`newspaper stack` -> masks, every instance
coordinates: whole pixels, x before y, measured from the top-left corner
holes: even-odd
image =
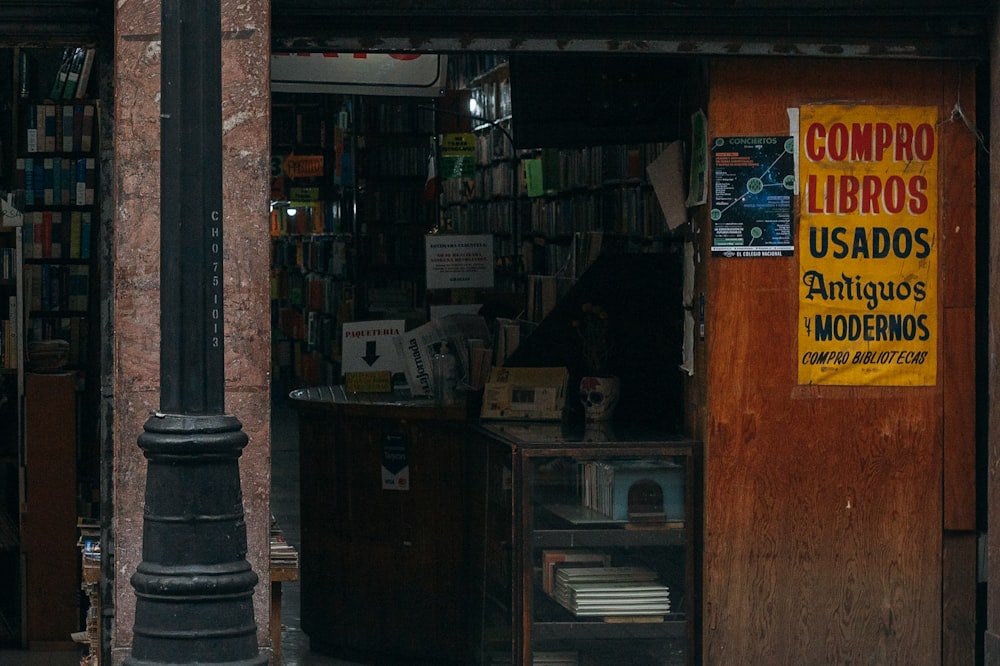
[[[670,611],[669,588],[657,582],[656,573],[644,567],[582,567],[578,568],[559,568],[556,574],[555,597],[558,602],[577,616],[647,616],[664,615]]]

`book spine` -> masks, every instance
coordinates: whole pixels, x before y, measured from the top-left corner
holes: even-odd
[[[71,150],[76,151],[82,151],[82,138],[84,115],[84,104],[78,103],[73,105],[73,115],[72,146]]]
[[[95,108],[93,104],[85,104],[83,108],[83,114],[81,132],[81,137],[80,150],[83,152],[90,152],[93,144],[93,135],[95,122]]]
[[[33,177],[33,205],[39,205],[44,202],[45,186],[45,168],[43,159],[34,159],[32,171]]]
[[[59,259],[63,257],[63,247],[62,242],[63,226],[60,212],[56,211],[49,212],[50,219],[49,226],[50,231],[48,232],[50,241],[49,253],[48,257]]]
[[[63,88],[61,99],[68,100],[74,99],[86,56],[86,49],[82,47],[74,49],[65,87]]]
[[[73,106],[67,105],[61,106],[62,122],[62,150],[65,152],[70,152],[74,150],[75,110]]]
[[[26,133],[26,150],[30,153],[38,152],[38,105],[29,105],[26,115],[27,124]]]
[[[51,167],[52,192],[51,201],[46,201],[47,204],[58,205],[62,204],[62,191],[63,187],[62,178],[62,158],[58,156],[54,156],[50,161]]]
[[[61,205],[70,205],[75,196],[73,176],[74,176],[72,159],[61,159]]]
[[[26,165],[25,158],[20,157],[15,160],[15,189],[24,191],[26,188],[26,178],[25,167]]]
[[[83,265],[74,265],[69,267],[68,281],[67,288],[68,309],[72,311],[86,311],[88,306],[89,271],[87,266]]]
[[[52,258],[52,215],[51,211],[42,211],[41,258]]]
[[[91,243],[92,225],[90,212],[84,211],[81,216],[80,249],[80,258],[85,259],[89,259],[91,255]]]
[[[45,152],[55,152],[56,148],[56,136],[57,132],[56,115],[56,105],[52,103],[45,103],[43,107],[45,147]]]
[[[86,53],[83,65],[77,86],[75,97],[77,99],[82,99],[86,97],[91,73],[96,55],[96,49],[91,47],[86,49]]]
[[[68,78],[72,63],[74,49],[70,48],[64,48],[61,61],[51,87],[49,97],[54,100],[62,97]]]
[[[69,257],[76,259],[81,258],[81,243],[82,221],[82,211],[73,211],[70,215],[70,234]]]
[[[92,205],[95,203],[96,181],[96,162],[95,158],[86,158],[85,177],[85,205]]]
[[[51,206],[54,202],[54,183],[53,158],[45,158],[42,163],[42,190],[43,194],[42,199],[43,204]]]

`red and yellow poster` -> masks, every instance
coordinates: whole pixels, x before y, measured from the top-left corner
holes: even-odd
[[[936,131],[937,109],[930,107],[900,107],[825,105],[800,108],[799,145],[800,194],[799,261],[799,384],[911,386],[935,385],[937,376],[938,316],[938,139]]]

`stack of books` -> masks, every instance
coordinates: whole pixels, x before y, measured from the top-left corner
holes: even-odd
[[[280,527],[278,527],[276,522],[272,520],[270,532],[270,562],[272,567],[281,567],[298,568],[299,564],[299,557],[295,548],[285,541]]]
[[[606,617],[649,616],[662,616],[670,611],[669,588],[659,583],[654,572],[644,567],[582,567],[578,568],[561,568],[557,570],[554,597],[559,603],[579,617],[599,616]]]

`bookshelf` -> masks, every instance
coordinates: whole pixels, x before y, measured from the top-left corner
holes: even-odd
[[[339,383],[340,375],[340,331],[344,321],[411,314],[423,305],[424,279],[423,259],[424,237],[436,219],[436,201],[425,199],[428,160],[435,134],[435,111],[422,99],[330,94],[278,94],[273,99],[271,218],[272,255],[271,282],[274,387],[283,392],[300,387]]]
[[[23,393],[24,381],[19,331],[23,328],[20,309],[21,273],[20,227],[12,225],[16,219],[5,216],[0,221],[0,311],[3,315],[0,362],[0,573],[0,645],[11,645],[20,640],[20,598],[19,467],[22,420],[20,412],[20,397]]]
[[[0,107],[0,139],[7,148],[0,171],[0,192],[5,210],[0,229],[0,310],[4,324],[0,371],[2,426],[0,433],[0,572],[0,645],[51,648],[72,647],[68,635],[79,627],[79,562],[73,535],[78,517],[98,519],[97,379],[100,367],[97,334],[97,241],[99,236],[98,151],[100,105],[94,98],[96,49],[91,45],[50,48],[0,48],[0,84],[5,102]]]
[[[377,319],[392,317],[407,318],[425,305],[424,236],[437,224],[437,199],[427,193],[429,157],[436,152],[437,119],[434,104],[423,98],[363,96],[358,98],[358,161],[356,174],[358,191],[359,274],[358,317]]]
[[[98,168],[99,104],[89,95],[96,49],[86,46],[57,49],[21,49],[16,52],[20,94],[16,97],[12,189],[23,193],[22,253],[24,278],[23,296],[26,364],[38,370],[70,369],[85,378],[97,376],[96,323],[93,313],[96,299],[96,252],[99,224]]]
[[[520,292],[526,304],[526,318],[540,322],[554,305],[548,297],[544,303],[532,296],[541,293],[557,295],[565,292],[601,252],[661,252],[676,235],[667,225],[645,170],[667,147],[668,141],[615,142],[614,132],[580,132],[569,139],[565,132],[553,133],[551,145],[536,131],[530,137],[538,142],[528,144],[517,135],[525,126],[517,121],[529,105],[545,104],[547,100],[519,93],[514,77],[523,70],[501,55],[450,59],[450,85],[469,91],[471,130],[475,135],[476,167],[474,177],[444,180],[441,213],[442,227],[460,234],[493,234],[495,258],[495,283],[498,290]],[[578,124],[578,119],[566,117],[566,126]],[[665,128],[664,138],[672,132]]]
[[[44,102],[30,102],[23,109],[21,150],[15,166],[16,188],[24,191],[23,247],[27,322],[27,346],[30,353],[35,345],[57,340],[66,342],[67,366],[85,371],[89,356],[92,249],[95,245],[96,219],[97,159],[94,150],[96,106],[95,102]]]
[[[542,140],[529,146],[517,138],[519,113],[546,100],[518,93],[512,56],[484,54],[449,57],[449,92],[440,99],[334,94],[276,94],[274,100],[272,223],[273,244],[272,285],[275,379],[280,390],[339,382],[339,333],[342,322],[352,319],[403,318],[409,327],[426,319],[428,304],[498,302],[530,322],[540,322],[600,253],[665,253],[681,237],[668,227],[645,169],[664,152],[677,128],[664,128],[663,138],[627,135],[628,142],[616,142],[615,132],[558,134],[549,146]],[[424,237],[430,233],[491,234],[494,254],[494,287],[474,294],[428,292],[425,281]],[[466,135],[474,146],[473,172],[440,173],[446,159],[441,148],[450,133]],[[429,189],[429,160],[437,159],[441,191]],[[312,165],[315,171],[290,171],[283,166],[290,157],[293,165]]]
[[[276,387],[285,393],[294,387],[337,382],[340,362],[340,324],[354,318],[354,200],[355,196],[354,173],[355,142],[352,119],[352,98],[340,95],[319,95],[275,94],[273,104],[271,214],[271,283],[273,362],[272,374]]]

